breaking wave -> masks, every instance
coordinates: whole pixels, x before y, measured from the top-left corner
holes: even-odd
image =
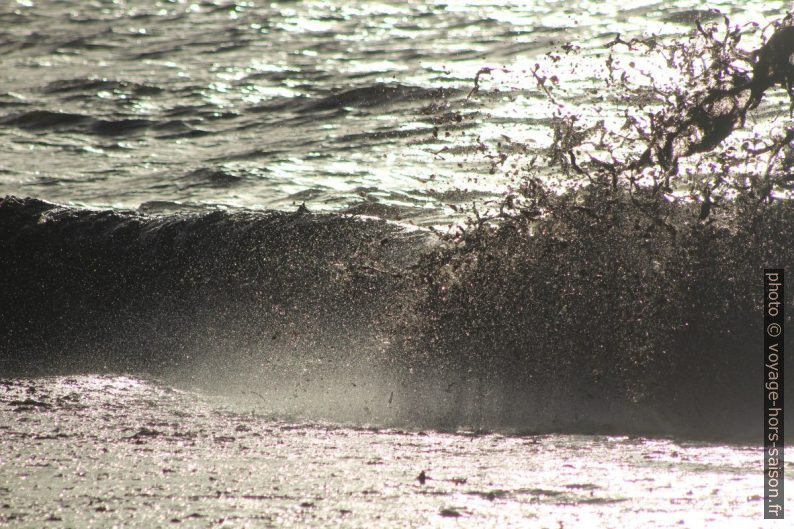
[[[453,245],[428,232],[375,220],[305,213],[217,213],[161,216],[65,208],[31,199],[5,198],[0,205],[2,369],[3,375],[83,371],[131,371],[183,378],[257,394],[276,409],[337,418],[424,426],[736,436],[754,433],[761,368],[758,354],[761,308],[762,270],[766,263],[794,261],[794,206],[784,200],[759,212],[737,206],[718,226],[691,222],[693,208],[669,204],[663,214],[678,233],[676,240],[638,213],[629,201],[592,194],[551,221],[535,225],[533,235],[515,225],[470,236],[465,245]]]

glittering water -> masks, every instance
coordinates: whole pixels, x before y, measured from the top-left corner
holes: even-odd
[[[737,23],[751,20],[762,23],[783,14],[786,2],[645,2],[626,9],[620,3],[483,0],[418,1],[300,2],[18,0],[1,3],[0,13],[0,191],[74,204],[137,207],[154,211],[218,205],[291,209],[304,202],[314,210],[342,210],[425,223],[453,219],[455,206],[500,196],[511,183],[507,171],[548,144],[554,109],[529,71],[538,63],[547,77],[557,76],[560,102],[577,107],[581,114],[606,118],[620,110],[598,92],[608,42],[616,36],[681,35],[690,31],[696,18],[713,19],[708,9],[719,8]],[[483,68],[493,69],[479,79],[479,91],[471,93],[476,73]],[[566,42],[576,45],[576,53],[564,53]]]
[[[761,518],[760,448],[752,445],[720,445],[629,437],[551,435],[510,437],[476,432],[441,433],[353,427],[269,419],[261,401],[243,405],[134,378],[85,376],[4,382],[0,388],[0,442],[3,458],[0,468],[0,521],[10,527],[150,527],[177,524],[181,527],[550,527],[700,527],[741,528],[768,527]]]

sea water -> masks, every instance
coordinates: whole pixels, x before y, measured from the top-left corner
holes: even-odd
[[[616,527],[763,527],[760,382],[755,419],[753,343],[758,334],[754,279],[745,274],[790,254],[789,216],[774,214],[753,233],[732,216],[716,232],[699,231],[675,244],[647,232],[644,219],[621,209],[629,235],[606,236],[595,227],[563,230],[536,246],[521,232],[459,243],[437,235],[488,208],[494,211],[522,184],[532,160],[545,155],[565,114],[590,123],[618,124],[637,99],[606,91],[613,59],[644,75],[677,82],[676,68],[663,70],[645,47],[615,44],[652,36],[665,43],[690,35],[697,22],[745,26],[748,53],[760,44],[764,25],[783,16],[786,2],[651,2],[628,8],[617,3],[473,1],[419,2],[19,1],[0,4],[0,195],[15,195],[0,202],[3,323],[0,363],[0,521],[14,527],[149,527],[169,524],[202,527]],[[787,103],[778,91],[745,124],[765,132],[786,126]],[[559,166],[538,172],[549,183],[561,178]],[[761,232],[772,245],[754,247]]]

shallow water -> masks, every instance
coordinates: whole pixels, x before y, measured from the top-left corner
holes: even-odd
[[[135,207],[158,211],[213,206],[293,209],[304,201],[313,210],[342,210],[441,225],[459,218],[454,208],[499,197],[516,181],[508,173],[549,145],[554,108],[528,71],[538,63],[544,76],[559,78],[558,99],[577,114],[609,120],[620,117],[622,106],[600,94],[608,43],[619,33],[626,38],[654,34],[667,38],[689,33],[696,18],[715,19],[708,9],[717,8],[730,15],[733,23],[764,23],[783,14],[786,2],[647,2],[627,10],[617,3],[582,1],[566,4],[493,0],[340,2],[114,1],[47,1],[17,0],[0,7],[0,191],[72,204]],[[655,71],[643,53],[624,53],[642,70]],[[480,78],[480,91],[470,94],[480,68],[494,69]],[[579,48],[572,56],[562,50],[566,42]]]
[[[0,520],[8,527],[151,527],[177,523],[182,527],[602,527],[770,527],[761,519],[760,446],[722,445],[640,437],[551,435],[506,436],[484,432],[447,433],[355,427],[270,417],[263,402],[200,393],[130,376],[78,376],[4,381],[0,385]],[[423,470],[427,479],[422,483],[417,478]]]

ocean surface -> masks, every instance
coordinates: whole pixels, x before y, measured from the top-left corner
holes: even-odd
[[[794,221],[790,100],[778,77],[762,87],[761,51],[790,6],[785,1],[620,3],[486,0],[368,1],[0,0],[0,524],[16,527],[478,527],[764,527],[762,468],[762,270],[794,264]]]
[[[696,20],[719,20],[713,8],[730,16],[732,24],[765,23],[783,16],[787,2],[644,2],[628,7],[615,2],[411,1],[307,2],[153,1],[8,1],[0,9],[0,191],[73,205],[136,208],[152,212],[224,208],[294,209],[304,202],[311,211],[347,211],[441,226],[458,219],[456,208],[499,198],[517,180],[510,172],[550,145],[555,110],[531,73],[536,64],[541,75],[558,79],[557,99],[571,111],[609,121],[626,109],[602,92],[609,41],[643,36],[680,37],[690,33]],[[613,49],[642,67],[645,53]],[[493,70],[480,76],[478,92],[471,94],[476,74],[485,67]]]

